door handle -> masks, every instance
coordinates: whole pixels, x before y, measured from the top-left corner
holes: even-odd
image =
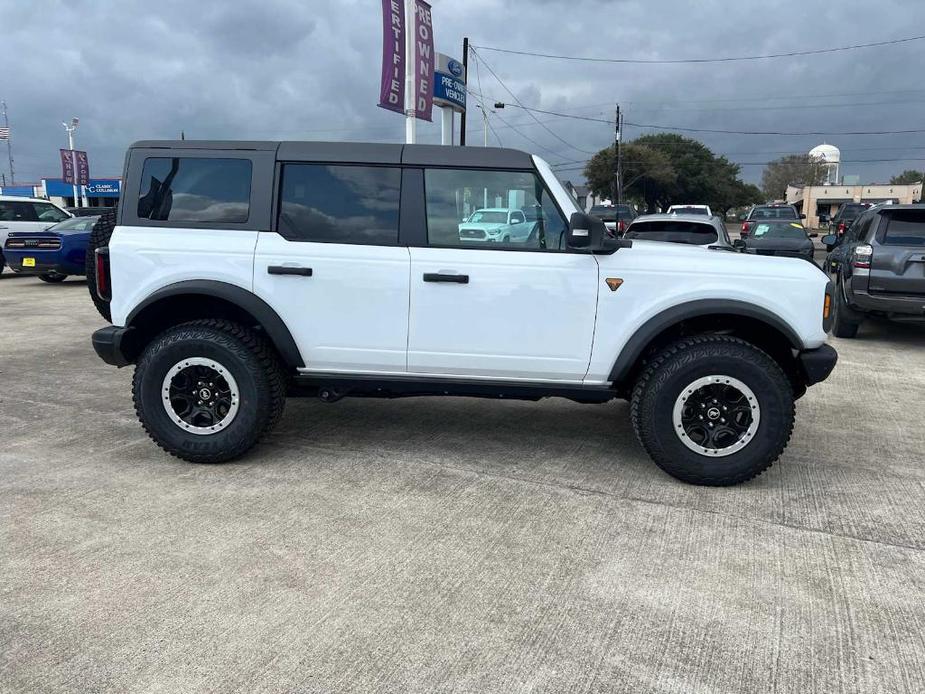
[[[267,270],[270,275],[289,275],[310,277],[313,273],[311,268],[291,266],[268,266]]]
[[[463,284],[468,284],[469,280],[469,275],[434,273],[423,273],[423,280],[426,282],[445,282]]]

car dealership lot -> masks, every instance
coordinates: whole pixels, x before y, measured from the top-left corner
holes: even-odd
[[[557,399],[537,403],[460,399],[289,401],[281,426],[243,461],[219,466],[191,465],[166,456],[145,436],[132,411],[129,369],[114,371],[93,354],[88,335],[101,324],[81,281],[50,285],[4,273],[0,286],[0,690],[354,691],[920,691],[925,690],[925,406],[925,328],[869,321],[855,340],[833,340],[841,359],[833,375],[798,402],[795,433],[782,459],[756,481],[726,490],[687,486],[668,477],[650,461],[631,434],[626,402],[584,406]]]

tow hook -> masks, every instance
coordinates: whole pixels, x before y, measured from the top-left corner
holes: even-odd
[[[333,387],[323,386],[319,388],[318,396],[324,403],[333,403],[338,401],[348,394]]]

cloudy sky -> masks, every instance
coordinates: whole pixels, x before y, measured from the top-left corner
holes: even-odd
[[[89,152],[92,176],[120,175],[125,146],[137,139],[176,138],[182,129],[188,138],[403,141],[403,118],[377,107],[381,45],[380,0],[66,0],[0,0],[0,95],[8,104],[18,182],[59,175],[57,149],[67,145],[61,121],[79,115],[78,147]],[[817,2],[813,0],[661,0],[600,2],[592,0],[433,0],[436,50],[460,56],[462,36],[469,36],[484,63],[470,69],[469,87],[484,94],[486,103],[516,101],[491,74],[492,69],[526,107],[609,120],[618,100],[629,123],[734,131],[837,132],[925,129],[925,41],[816,56],[718,64],[646,65],[576,62],[504,54],[488,47],[592,57],[660,59],[730,57],[828,48],[925,34],[925,4],[919,0]],[[836,135],[784,136],[688,133],[736,162],[761,163],[790,152],[803,152],[825,140],[843,149],[843,174],[859,174],[864,182],[883,181],[904,168],[925,168],[925,132],[915,134],[858,136]],[[534,114],[510,107],[491,117],[490,142],[537,152],[559,167],[562,178],[580,178],[581,161],[612,140],[612,127],[607,123]],[[439,142],[439,121],[419,124],[420,142]],[[469,130],[470,142],[482,143],[481,119],[474,111]],[[758,182],[763,167],[743,165],[742,178]],[[652,130],[634,125],[626,130],[627,139]],[[0,171],[7,171],[5,148],[0,148]]]

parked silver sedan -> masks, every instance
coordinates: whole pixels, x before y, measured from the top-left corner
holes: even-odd
[[[731,249],[732,245],[724,223],[718,216],[709,216],[694,214],[652,214],[640,216],[633,220],[624,234],[624,238],[682,243],[690,245],[713,246],[727,246]]]

